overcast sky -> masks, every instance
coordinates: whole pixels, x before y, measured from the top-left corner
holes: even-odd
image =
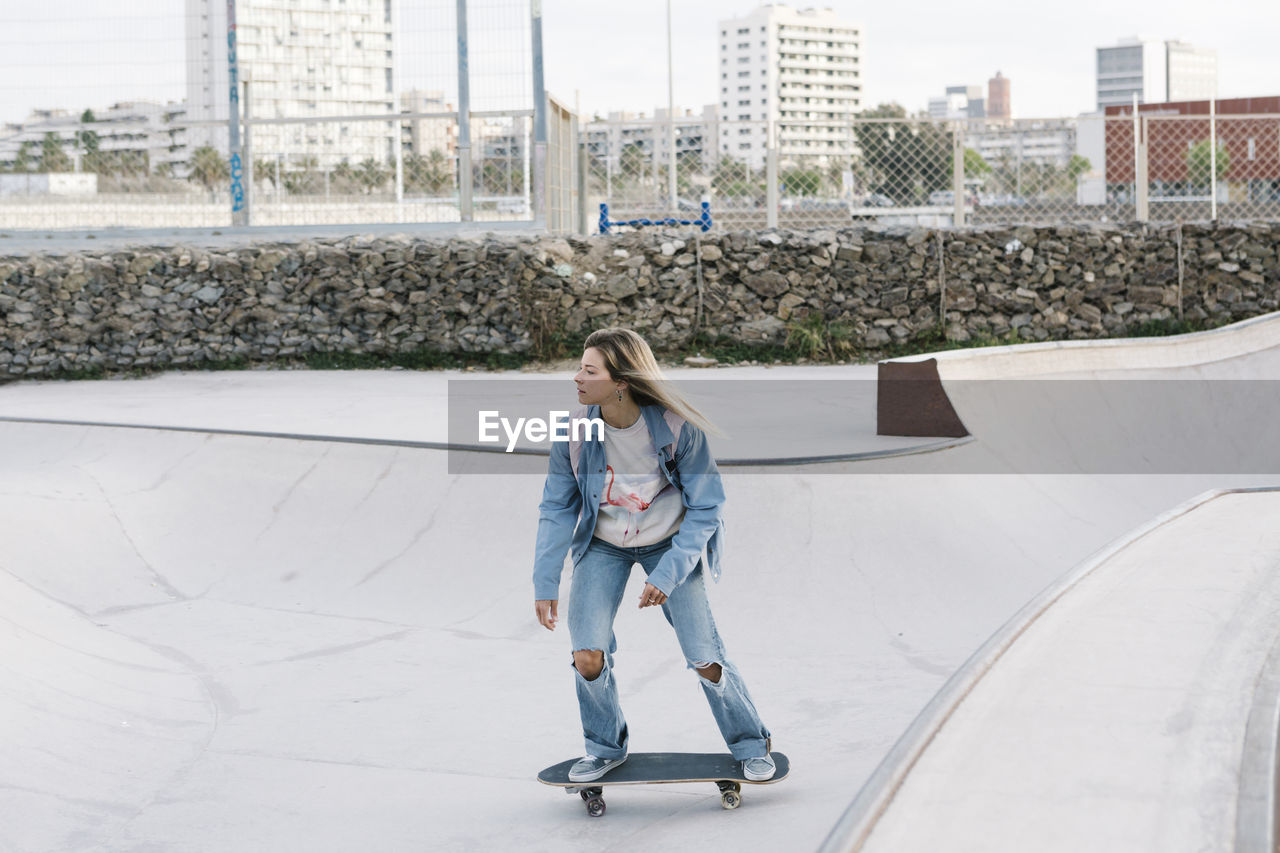
[[[1014,4],[1006,0],[918,0],[914,2],[828,2],[843,19],[863,25],[866,105],[895,101],[917,111],[949,84],[983,85],[998,70],[1012,81],[1013,112],[1016,117],[1069,116],[1093,109],[1093,49],[1133,35],[1181,39],[1219,51],[1219,97],[1280,95],[1280,4],[1270,0],[1221,0],[1211,3],[1182,0],[1075,0],[1071,2]],[[184,1],[175,0],[45,0],[37,4],[0,0],[0,121],[18,121],[37,107],[96,108],[127,99],[183,99]],[[543,0],[546,87],[570,106],[578,99],[584,111],[606,113],[612,110],[650,111],[667,103],[666,0]],[[470,0],[474,109],[497,109],[520,104],[527,86],[527,0]],[[677,106],[695,108],[717,101],[717,23],[748,12],[757,4],[734,0],[673,0]],[[454,92],[454,0],[400,0],[404,25],[401,48],[405,84]]]

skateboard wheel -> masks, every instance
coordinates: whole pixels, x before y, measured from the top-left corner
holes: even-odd
[[[592,817],[600,817],[604,815],[606,808],[604,800],[598,795],[587,800],[586,803],[588,814]]]
[[[727,790],[722,793],[722,807],[727,810],[737,809],[741,804],[741,796],[739,792],[732,790]]]
[[[579,789],[579,793],[584,802],[597,798],[602,797],[602,788],[598,787]]]

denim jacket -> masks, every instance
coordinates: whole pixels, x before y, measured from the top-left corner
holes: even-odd
[[[675,441],[674,466],[663,465],[665,476],[680,492],[686,512],[669,548],[647,581],[668,596],[703,562],[713,579],[719,580],[723,542],[723,485],[704,433],[692,424],[684,423],[677,442],[665,418],[662,406],[640,407],[656,451],[665,462],[668,448]],[[575,568],[590,546],[597,519],[600,497],[605,488],[605,453],[603,441],[588,435],[583,441],[575,480],[568,442],[552,442],[548,473],[541,502],[533,573],[535,600],[557,600],[565,553],[570,553]],[[589,406],[586,417],[600,418],[599,406]]]

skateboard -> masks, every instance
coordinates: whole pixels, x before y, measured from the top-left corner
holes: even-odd
[[[771,752],[776,768],[775,776],[762,782],[754,782],[744,778],[740,761],[727,754],[665,753],[634,753],[622,764],[598,779],[590,782],[571,782],[568,778],[568,770],[578,759],[570,759],[542,770],[536,778],[544,784],[565,788],[568,794],[579,793],[591,817],[601,817],[605,812],[603,788],[615,785],[715,782],[720,790],[722,808],[735,809],[741,805],[742,784],[772,784],[783,780],[789,774],[789,760],[783,753]]]

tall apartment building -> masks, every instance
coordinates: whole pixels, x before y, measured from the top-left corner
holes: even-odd
[[[291,118],[395,113],[393,67],[393,1],[385,0],[240,0],[236,3],[237,57],[240,79],[249,82],[253,118]],[[252,130],[253,157],[290,161],[314,157],[323,165],[359,162],[370,157],[385,163],[393,157],[398,132],[390,121],[255,125]],[[186,0],[187,88],[188,118],[193,121],[228,120],[229,111],[226,0]],[[206,143],[227,151],[227,130],[219,126],[192,129],[192,148]]]
[[[1011,119],[1011,84],[1009,78],[1004,77],[1001,72],[997,71],[995,77],[988,79],[988,94],[986,106],[987,118],[993,120],[1006,121]]]
[[[1214,49],[1197,48],[1190,44],[1179,41],[1166,41],[1168,101],[1205,100],[1217,98],[1217,53]]]
[[[623,166],[624,156],[629,166],[634,167],[642,159],[649,170],[669,162],[668,123],[669,110],[657,107],[652,120],[642,113],[638,115],[628,112],[611,112],[606,120],[593,120],[585,124],[587,155],[600,164],[593,168],[608,174],[617,173]],[[699,114],[687,109],[675,116],[674,122],[677,157],[687,154],[699,157],[705,169],[718,158],[717,140],[720,117],[717,105],[706,105]],[[633,147],[640,158],[624,153],[628,147]]]
[[[863,78],[862,73],[863,27],[843,20],[830,9],[795,9],[783,4],[763,5],[744,17],[718,22],[718,38],[721,152],[746,161],[756,169],[764,164],[770,122],[775,123],[780,158],[813,155],[821,157],[848,153],[854,142],[846,124],[849,117],[863,109]]]
[[[1069,164],[1071,156],[1076,153],[1076,124],[1073,120],[1059,119],[1022,120],[1016,128],[989,123],[965,136],[965,146],[974,150],[990,165],[1005,163],[1051,165],[1062,168]]]
[[[1102,112],[1106,107],[1131,105],[1136,94],[1139,104],[1198,98],[1212,98],[1217,96],[1217,51],[1195,47],[1184,42],[1135,37],[1121,40],[1116,46],[1096,48],[1096,108]]]
[[[453,160],[457,155],[458,123],[452,119],[427,119],[420,118],[402,122],[401,127],[401,139],[402,149],[406,155],[428,156],[432,151],[438,151],[448,159]],[[401,110],[413,113],[452,112],[455,107],[446,101],[444,92],[436,90],[424,90],[412,89],[401,94]]]
[[[88,171],[92,166],[84,134],[92,132],[93,146],[113,167],[142,174],[164,173],[185,178],[189,167],[190,152],[184,120],[184,107],[179,104],[162,104],[145,101],[119,102],[105,109],[91,110],[93,121],[84,122],[85,113],[58,109],[35,109],[24,122],[7,124],[0,132],[0,170],[12,171],[25,147],[29,162],[40,156],[47,135],[52,134],[74,171]]]

